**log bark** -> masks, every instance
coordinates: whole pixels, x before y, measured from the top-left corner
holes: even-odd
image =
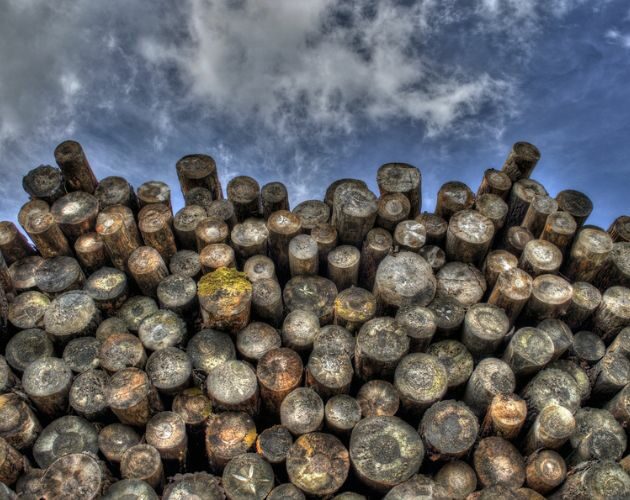
[[[577,330],[588,321],[600,304],[602,299],[602,294],[598,289],[589,283],[577,281],[573,283],[573,293],[570,305],[566,313],[562,318],[573,331]]]
[[[352,245],[360,247],[367,234],[374,225],[376,218],[378,207],[376,196],[368,189],[350,183],[340,184],[335,191],[333,205],[333,224],[337,231],[340,244]]]
[[[430,407],[445,395],[448,387],[448,373],[442,362],[435,356],[423,353],[414,353],[404,356],[395,368],[394,379],[394,384],[399,393],[403,410],[410,415],[417,417],[421,415]]]
[[[356,247],[349,245],[341,245],[330,252],[327,257],[328,263],[327,267],[329,279],[336,285],[338,291],[342,291],[352,286],[356,286],[358,283],[360,257],[360,252]]]
[[[300,356],[296,352],[288,348],[284,347],[270,350],[262,356],[257,365],[256,372],[258,382],[260,389],[261,398],[266,409],[273,414],[278,415],[280,411],[280,407],[285,397],[295,389],[300,386],[302,380],[303,366]]]
[[[362,287],[371,290],[373,290],[377,270],[381,262],[391,251],[393,247],[393,239],[390,233],[381,228],[375,228],[368,232],[362,246],[360,261],[359,278],[359,282]]]
[[[206,209],[209,217],[226,223],[231,230],[237,222],[234,206],[230,200],[224,199],[219,200],[214,200],[208,208]]]
[[[279,327],[282,324],[284,309],[282,298],[282,290],[278,282],[274,279],[269,278],[267,279],[260,279],[253,282],[252,289],[252,313],[253,317],[259,320],[267,322],[275,327]]]
[[[285,185],[280,182],[271,182],[264,185],[261,190],[262,215],[266,221],[272,213],[281,210],[289,211],[290,210],[289,206],[288,193]]]
[[[310,232],[315,227],[320,224],[327,224],[330,220],[330,209],[326,203],[319,200],[308,200],[301,203],[294,208],[292,212],[300,217],[302,229],[306,232]]]
[[[121,423],[137,427],[144,427],[152,415],[162,410],[162,405],[156,390],[152,385],[147,374],[137,368],[128,367],[118,371],[110,377],[110,383],[107,389],[107,400],[110,408]],[[121,469],[124,465],[125,459],[123,454]]]
[[[134,221],[132,230],[125,222],[123,218],[120,214],[105,214],[101,212],[96,225],[96,231],[102,238],[113,265],[118,269],[122,271],[127,271],[127,262],[130,256],[141,244],[137,235],[137,229]]]
[[[533,199],[528,209],[522,222],[522,225],[528,229],[536,238],[540,237],[545,227],[549,216],[558,210],[558,205],[557,201],[547,195],[536,195]]]
[[[92,194],[97,186],[97,181],[88,161],[81,145],[77,141],[68,140],[59,144],[55,149],[54,153],[55,159],[63,174],[66,185],[67,191],[81,191]]]
[[[401,193],[390,193],[379,197],[377,215],[375,225],[392,233],[398,223],[409,218],[410,212],[410,203],[408,198]]]
[[[448,226],[448,222],[438,215],[427,212],[423,212],[414,219],[424,225],[426,234],[426,239],[425,243],[433,245],[442,246],[446,236]]]
[[[489,437],[481,440],[478,445],[473,457],[474,465],[480,483],[485,487],[489,487],[498,484],[514,488],[518,488],[522,486],[525,481],[525,464],[523,458],[515,446],[508,441],[500,437]]]
[[[516,386],[516,382],[514,373],[508,364],[496,358],[486,358],[479,362],[475,368],[468,381],[463,400],[473,411],[476,415],[480,417],[484,415],[493,398],[497,395],[502,394],[509,394],[513,393]]]
[[[176,213],[173,218],[173,229],[179,248],[190,250],[197,250],[197,245],[196,235],[195,231],[199,222],[207,217],[207,212],[202,206],[196,205],[187,205]]]
[[[215,471],[221,471],[232,458],[247,452],[254,446],[257,436],[256,426],[251,416],[243,412],[226,412],[210,416],[207,424],[205,441],[208,460],[211,469]]]
[[[200,154],[193,154],[182,157],[176,164],[176,169],[181,189],[184,196],[192,189],[196,187],[207,188],[212,194],[213,199],[218,200],[222,199],[222,190],[218,175],[217,168],[214,159],[208,155]]]
[[[283,284],[288,279],[289,273],[289,242],[302,231],[300,218],[296,214],[286,211],[279,211],[271,214],[267,222],[267,228],[269,233],[268,240],[268,247],[269,255],[274,261],[279,279]]]
[[[561,191],[556,197],[558,204],[559,210],[567,212],[573,217],[576,222],[578,227],[582,226],[592,211],[593,209],[593,204],[589,197],[583,193],[578,191],[569,189]]]
[[[479,431],[479,424],[475,415],[465,404],[454,400],[448,400],[436,403],[427,410],[422,419],[419,428],[419,432],[424,442],[427,454],[431,460],[450,460],[464,457],[472,448],[477,438]]]
[[[107,252],[101,236],[94,232],[90,232],[79,237],[74,244],[74,248],[77,259],[86,273],[89,274],[94,272],[101,268],[110,264],[109,256]]]
[[[614,242],[630,242],[630,216],[619,216],[613,221],[608,230],[608,232],[611,236]]]
[[[547,241],[538,239],[534,239],[527,243],[519,259],[519,267],[530,274],[534,278],[543,274],[554,274],[558,273],[563,260],[562,252],[553,244]]]
[[[23,178],[22,183],[25,192],[33,199],[38,199],[50,204],[54,203],[58,199],[66,193],[63,176],[61,170],[48,165],[41,165],[29,171]]]
[[[573,293],[573,289],[570,283],[563,278],[559,276],[548,274],[543,274],[533,279],[531,296],[528,301],[526,309],[523,314],[535,321],[539,321],[549,318],[556,318],[565,314],[570,304]]]
[[[515,268],[500,273],[488,299],[488,303],[501,308],[506,312],[511,325],[516,321],[523,308],[530,298],[533,287],[533,282],[531,277],[521,269]]]
[[[146,367],[146,372],[153,387],[168,397],[172,397],[190,385],[192,374],[192,362],[185,352],[175,347],[166,347],[151,354],[147,360]]]
[[[311,237],[316,241],[318,249],[319,265],[319,272],[324,275],[327,271],[327,259],[329,252],[336,248],[338,240],[337,230],[331,224],[320,224],[311,229]]]
[[[544,196],[548,194],[544,187],[538,182],[528,178],[523,178],[514,182],[511,190],[508,203],[509,209],[504,227],[506,230],[512,227],[521,225],[532,202],[536,196]]]
[[[494,234],[494,226],[491,220],[478,212],[473,210],[460,210],[450,218],[446,239],[446,250],[447,258],[451,260],[481,265],[490,247]]]
[[[145,482],[156,491],[160,491],[164,482],[164,473],[163,464],[159,452],[152,446],[148,444],[139,444],[129,448],[123,455],[121,461],[121,477],[128,479],[137,479]]]
[[[170,187],[166,183],[159,181],[149,181],[144,183],[137,188],[137,196],[139,208],[142,208],[148,205],[155,204],[162,204],[167,206],[172,214],[171,195]]]
[[[288,393],[280,405],[280,421],[293,435],[298,436],[315,432],[321,429],[323,425],[324,413],[324,404],[320,396],[313,389],[304,387],[299,387]]]
[[[224,363],[211,371],[206,380],[206,389],[207,395],[216,409],[224,411],[243,411],[254,416],[258,414],[260,404],[259,391],[256,374],[248,364],[242,361],[233,360]]]
[[[129,182],[122,177],[116,176],[111,176],[103,179],[99,182],[93,194],[97,199],[101,209],[115,205],[125,205],[133,211],[137,211],[138,205],[136,195],[133,188]]]
[[[408,199],[409,203],[411,217],[418,215],[422,206],[421,183],[422,179],[420,170],[416,167],[405,163],[389,163],[381,166],[377,172],[377,182],[381,197],[390,194],[398,193],[402,194]]]
[[[0,224],[0,250],[2,253],[7,264],[10,265],[23,258],[30,256],[35,255],[35,251],[25,237],[12,222],[2,221]]]
[[[23,390],[37,409],[38,413],[46,418],[53,419],[65,414],[69,407],[69,393],[72,382],[72,372],[65,362],[61,359],[53,357],[43,357],[33,362],[25,369],[22,379]]]
[[[337,295],[334,305],[334,323],[345,328],[351,332],[355,332],[359,330],[363,324],[373,318],[376,313],[376,299],[372,293],[359,287],[351,286]]]
[[[422,224],[414,220],[405,220],[397,224],[393,234],[394,244],[398,251],[403,250],[414,252],[419,252],[425,243],[426,237],[426,230]]]
[[[260,186],[256,180],[248,176],[238,176],[231,179],[228,183],[226,191],[228,200],[232,202],[237,221],[241,222],[250,217],[260,217],[260,206],[261,202],[260,195]]]
[[[168,275],[168,270],[162,257],[158,251],[152,247],[148,246],[143,246],[135,249],[128,259],[128,269],[135,282],[143,294],[147,296],[156,297],[157,287],[162,280]]]
[[[290,242],[288,251],[289,257],[289,265],[291,277],[302,275],[317,275],[319,267],[318,247],[316,241],[310,235],[304,234],[295,236]]]
[[[481,433],[483,436],[494,435],[509,440],[513,440],[517,438],[521,431],[525,423],[527,415],[527,405],[525,401],[515,394],[498,394],[492,400],[488,408],[481,427]]]
[[[273,488],[274,484],[274,472],[270,464],[261,457],[255,453],[246,453],[236,457],[227,464],[223,472],[221,483],[228,498],[245,498],[249,497],[258,498],[266,498]]]
[[[598,273],[605,265],[613,248],[613,243],[608,233],[602,230],[593,228],[583,228],[578,233],[571,248],[564,270],[566,276],[574,281],[581,281],[592,282]]]
[[[484,171],[483,177],[480,185],[477,191],[477,197],[487,193],[495,194],[504,199],[508,196],[513,181],[510,178],[505,172],[491,168]]]
[[[438,192],[435,215],[442,218],[448,223],[451,217],[458,211],[472,209],[474,202],[474,195],[468,186],[462,182],[454,181],[443,184]]]
[[[503,228],[508,211],[508,205],[500,196],[488,193],[477,197],[475,201],[475,208],[479,213],[492,221],[496,233]]]
[[[333,322],[334,301],[337,295],[337,288],[333,282],[325,278],[318,276],[297,276],[289,281],[284,288],[283,293],[283,299],[287,313],[300,309],[314,313],[319,319],[320,325],[324,326]]]
[[[502,167],[502,171],[506,173],[513,182],[523,178],[529,178],[541,156],[540,152],[536,146],[527,142],[519,141],[514,143]]]
[[[355,369],[358,376],[365,381],[377,377],[391,380],[399,363],[408,352],[410,342],[405,332],[392,317],[377,317],[365,323],[361,328],[357,336],[355,351]],[[387,345],[387,349],[383,349],[382,345]]]
[[[615,336],[625,327],[630,325],[630,309],[627,305],[630,301],[630,289],[623,287],[615,286],[608,289],[603,293],[601,302],[593,317],[593,331],[601,337],[605,341],[611,340]]]

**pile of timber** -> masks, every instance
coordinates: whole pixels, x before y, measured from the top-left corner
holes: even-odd
[[[501,170],[485,170],[476,193],[459,181],[442,185],[434,212],[421,212],[421,172],[410,164],[388,163],[377,171],[378,196],[360,179],[340,179],[328,187],[323,200],[307,200],[290,209],[286,187],[278,181],[261,186],[248,175],[229,180],[225,197],[213,158],[200,154],[185,156],[175,165],[186,206],[174,212],[169,185],[151,180],[134,189],[123,177],[96,178],[79,143],[67,140],[55,149],[56,166],[39,166],[26,174],[22,184],[31,199],[19,209],[18,224],[0,222],[0,314],[2,321],[0,368],[0,498],[47,499],[285,499],[322,498],[452,499],[630,499],[630,457],[627,453],[627,429],[630,424],[630,216],[619,216],[607,231],[586,223],[593,206],[586,194],[568,189],[552,197],[531,175],[541,155],[535,146],[520,141],[513,146]]]

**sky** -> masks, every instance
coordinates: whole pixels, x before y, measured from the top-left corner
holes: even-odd
[[[175,209],[183,205],[175,172],[175,161],[189,153],[207,153],[216,160],[223,186],[235,175],[251,175],[262,184],[279,179],[288,186],[292,205],[307,199],[321,199],[329,183],[340,177],[362,178],[376,191],[376,169],[385,162],[408,162],[420,168],[423,179],[423,210],[433,211],[438,187],[450,180],[462,180],[475,191],[486,168],[500,168],[513,142],[524,140],[536,144],[543,155],[531,178],[541,181],[552,196],[567,188],[585,191],[595,203],[590,222],[607,228],[616,216],[630,213],[630,7],[628,0],[382,0],[378,1],[276,0],[272,2],[247,0],[109,0],[103,3],[90,0],[0,0],[0,219],[14,220],[27,195],[22,191],[21,177],[39,164],[54,164],[53,150],[58,143],[71,138],[80,141],[98,178],[122,174],[136,187],[147,180],[163,180],[171,185]]]

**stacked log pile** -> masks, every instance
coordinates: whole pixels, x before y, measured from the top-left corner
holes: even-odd
[[[2,331],[0,365],[0,498],[276,499],[325,498],[581,499],[630,498],[630,457],[627,453],[627,430],[630,423],[630,216],[620,216],[607,230],[587,224],[593,206],[586,194],[568,189],[553,196],[531,176],[541,155],[535,146],[521,141],[513,146],[501,170],[485,170],[477,190],[455,180],[441,186],[433,212],[422,212],[420,169],[401,163],[384,164],[377,172],[378,196],[360,179],[341,179],[331,184],[322,200],[307,200],[291,210],[286,187],[278,181],[263,186],[247,175],[229,180],[225,197],[214,159],[202,154],[184,156],[175,166],[186,207],[173,207],[169,185],[152,179],[135,189],[122,176],[97,179],[80,144],[67,140],[55,149],[56,166],[40,166],[25,174],[23,185],[31,199],[19,210],[18,223],[0,222],[0,310]]]

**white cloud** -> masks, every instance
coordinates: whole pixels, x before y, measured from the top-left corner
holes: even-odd
[[[611,42],[619,45],[625,48],[630,49],[630,33],[622,33],[615,29],[610,29],[605,33],[605,38]]]

